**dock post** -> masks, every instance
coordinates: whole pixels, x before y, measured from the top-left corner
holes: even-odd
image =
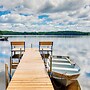
[[[50,56],[50,73],[52,73],[52,56]]]
[[[31,49],[32,47],[32,42],[31,44]]]
[[[8,66],[9,65],[5,64],[5,75],[6,85],[6,89],[8,86]]]

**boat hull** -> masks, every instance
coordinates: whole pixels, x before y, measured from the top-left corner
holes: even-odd
[[[81,90],[81,88],[79,82],[76,80],[75,80],[70,84],[67,86],[66,86],[60,82],[60,80],[53,78],[51,78],[51,80],[55,90]]]
[[[53,73],[52,77],[56,79],[57,81],[65,86],[67,86],[74,82],[75,81],[76,81],[80,74],[75,74],[71,75],[56,73],[58,72],[53,72]]]
[[[65,86],[67,86],[74,82],[76,79],[77,81],[78,76],[79,78],[80,72],[80,68],[77,64],[70,60],[71,59],[67,56],[55,56],[53,57],[52,55],[52,59],[51,62],[49,62],[50,60],[49,59],[46,61],[50,63],[48,65],[48,63],[46,64],[48,68],[48,70],[51,74],[51,78],[52,76],[54,78]]]

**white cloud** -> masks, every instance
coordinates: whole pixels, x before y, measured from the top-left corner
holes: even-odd
[[[1,11],[8,10],[10,10],[11,13],[0,16],[0,24],[1,24],[0,28],[3,29],[9,29],[25,31],[48,31],[52,30],[55,31],[67,29],[70,30],[81,30],[85,31],[85,30],[89,31],[90,29],[90,0],[31,0],[33,1],[29,0],[0,0],[0,6],[4,5],[3,6],[3,8],[0,8]],[[46,15],[50,16],[48,18],[52,20],[50,21],[47,19],[40,19],[37,17],[41,15]],[[22,15],[19,14],[21,13]]]
[[[87,0],[31,0],[33,1],[29,0],[17,0],[19,1],[15,0],[12,2],[12,0],[3,0],[5,1],[1,0],[0,5],[2,5],[8,9],[15,9],[13,8],[18,7],[16,8],[20,10],[21,8],[21,10],[25,8],[28,10],[30,10],[30,12],[42,12],[46,13],[49,12],[47,13],[52,12],[57,12],[66,11],[79,9],[85,5],[85,4],[89,2],[89,0],[85,1]]]
[[[0,23],[0,30],[7,30],[13,27],[12,26],[12,25],[8,23]]]
[[[25,8],[27,8],[35,10],[35,11],[39,9],[37,8],[41,8],[41,7],[45,2],[47,0],[31,0],[33,1],[29,0],[24,0],[26,1],[23,0],[23,4]]]
[[[21,23],[26,21],[26,17],[24,16],[22,16],[18,14],[6,14],[8,15],[4,15],[0,17],[0,22],[5,23]]]
[[[0,0],[0,5],[3,5],[6,9],[10,9],[14,8],[19,5],[23,3],[23,0],[12,0],[14,1],[10,0]]]
[[[87,17],[90,15],[90,7],[88,7],[80,9],[78,16],[78,17],[82,18]]]
[[[84,1],[86,0],[56,0],[56,3],[55,0],[48,0],[42,7],[41,9],[40,7],[40,12],[47,13],[53,12],[51,13],[57,12],[70,11],[76,10],[79,9],[84,6],[86,2]]]

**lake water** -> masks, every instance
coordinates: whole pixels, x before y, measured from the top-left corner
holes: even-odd
[[[5,71],[4,64],[5,63],[7,63],[9,67],[10,63],[9,65],[10,61],[10,42],[13,41],[17,40],[17,41],[21,40],[19,41],[23,40],[25,41],[26,47],[31,47],[31,43],[33,47],[37,47],[38,49],[39,45],[39,41],[45,41],[43,40],[53,41],[54,46],[53,47],[53,54],[56,55],[69,55],[74,62],[75,62],[79,65],[81,69],[81,73],[78,79],[81,89],[82,90],[89,90],[90,88],[90,36],[74,37],[67,37],[51,36],[11,36],[7,39],[9,39],[9,41],[0,41],[0,90],[5,90],[5,76],[3,74],[5,73],[2,71]]]

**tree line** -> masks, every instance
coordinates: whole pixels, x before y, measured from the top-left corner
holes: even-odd
[[[0,35],[90,35],[90,32],[86,32],[74,31],[58,31],[54,32],[56,31],[46,32],[21,32],[7,31],[1,31],[0,29]]]

